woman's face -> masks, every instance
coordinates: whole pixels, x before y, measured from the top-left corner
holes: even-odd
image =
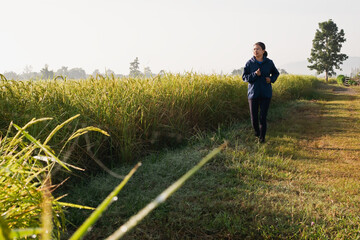
[[[258,45],[254,45],[253,51],[253,55],[257,58],[262,58],[265,51],[266,50],[264,50]]]

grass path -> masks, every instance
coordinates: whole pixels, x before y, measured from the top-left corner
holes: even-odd
[[[268,140],[266,144],[258,145],[252,135],[249,122],[239,123],[226,130],[221,130],[209,135],[199,135],[194,143],[181,149],[165,151],[159,155],[150,156],[143,161],[143,165],[119,195],[119,200],[111,206],[85,239],[101,239],[109,235],[131,216],[199,161],[209,150],[222,143],[224,139],[229,140],[230,145],[221,155],[209,163],[164,204],[152,213],[125,238],[130,239],[317,239],[360,239],[360,87],[346,91],[342,88],[330,85],[324,85],[317,100],[304,100],[279,104],[270,107]],[[117,185],[117,180],[104,174],[78,185],[71,190],[67,201],[75,203],[96,206]],[[70,212],[70,219],[76,226],[90,213],[83,210]],[[126,173],[132,166],[113,169],[120,174]]]

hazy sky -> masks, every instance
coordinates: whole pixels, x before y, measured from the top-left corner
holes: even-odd
[[[359,18],[360,0],[293,0],[260,0],[254,1],[232,0],[63,0],[0,0],[0,72],[9,71],[22,72],[26,65],[31,65],[34,71],[39,71],[45,64],[49,64],[49,69],[56,70],[63,66],[83,68],[89,74],[98,68],[103,73],[105,68],[124,74],[129,74],[129,63],[138,56],[141,70],[148,65],[155,74],[162,69],[173,72],[194,71],[202,73],[230,73],[233,69],[242,67],[251,56],[253,43],[263,41],[266,45],[269,56],[278,67],[284,64],[306,60],[310,55],[313,40],[318,23],[332,19],[340,29],[344,29],[346,40],[341,51],[350,56],[360,56],[360,35]]]

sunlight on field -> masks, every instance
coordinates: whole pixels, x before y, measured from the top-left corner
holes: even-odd
[[[24,124],[34,117],[53,117],[54,121],[48,124],[54,125],[77,114],[81,114],[80,120],[73,124],[90,125],[96,126],[110,133],[110,138],[98,138],[92,142],[93,152],[97,152],[101,155],[106,155],[118,161],[128,161],[135,158],[150,149],[158,149],[165,144],[176,145],[180,144],[198,130],[215,129],[221,124],[231,121],[236,121],[247,117],[248,110],[247,95],[247,84],[242,81],[241,76],[201,75],[189,73],[184,75],[176,74],[169,74],[148,79],[100,77],[81,80],[25,81],[0,81],[0,105],[3,116],[0,121],[0,129],[5,130],[10,121],[15,120],[19,125]],[[311,94],[317,79],[313,77],[304,76],[284,75],[274,85],[274,101],[306,97]],[[32,130],[34,135],[41,134],[46,134],[41,126],[36,127]],[[61,141],[68,132],[63,132],[56,141]]]

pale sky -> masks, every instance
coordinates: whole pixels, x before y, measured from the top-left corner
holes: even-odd
[[[360,56],[360,0],[260,0],[254,1],[232,0],[63,0],[0,0],[0,73],[7,71],[23,72],[26,65],[31,65],[37,73],[46,64],[55,71],[63,66],[71,68],[81,67],[90,75],[96,68],[103,72],[106,68],[121,74],[129,74],[129,63],[138,57],[140,61],[140,71],[148,65],[154,74],[162,70],[177,72],[192,71],[202,73],[230,73],[233,69],[243,67],[245,63],[252,55],[253,44],[258,41],[265,42],[269,56],[278,67],[288,63],[306,60],[310,55],[313,40],[318,23],[332,19],[340,29],[344,29],[346,41],[341,51],[349,56]]]

